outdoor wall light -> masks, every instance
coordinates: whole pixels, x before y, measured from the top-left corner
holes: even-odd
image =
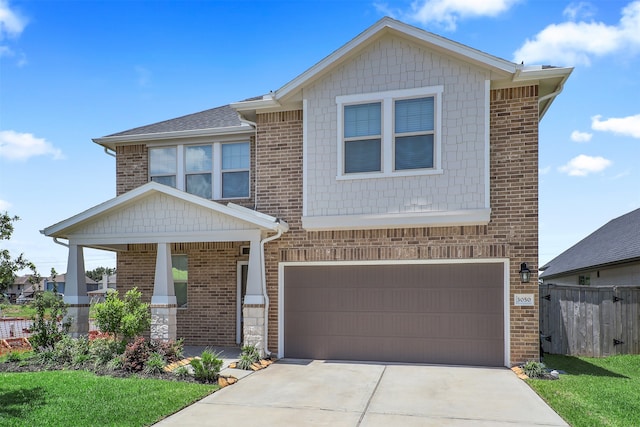
[[[530,280],[531,275],[531,271],[528,267],[526,263],[521,263],[519,274],[520,274],[521,282],[524,283],[528,283]]]

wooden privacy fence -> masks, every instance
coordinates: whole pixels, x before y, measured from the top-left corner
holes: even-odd
[[[542,284],[540,288],[540,323],[541,343],[543,351],[548,353],[598,357],[620,354],[640,354],[640,287],[594,287]]]

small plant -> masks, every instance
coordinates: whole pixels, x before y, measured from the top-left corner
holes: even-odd
[[[89,342],[89,353],[93,360],[96,367],[104,366],[110,361],[124,352],[125,348],[124,344],[111,337],[104,337],[100,338],[95,338]]]
[[[124,364],[123,356],[117,356],[112,359],[106,363],[106,369],[112,371],[117,371],[122,369]]]
[[[175,375],[182,378],[185,377],[189,376],[190,374],[189,368],[185,366],[180,366],[173,371],[174,375]]]
[[[99,329],[104,332],[113,334],[119,338],[129,340],[147,330],[150,326],[151,319],[149,305],[141,301],[141,292],[135,287],[125,294],[124,300],[119,299],[117,291],[108,293],[104,302],[96,304],[94,307],[96,322]]]
[[[531,360],[525,363],[522,368],[525,374],[530,378],[544,378],[546,371],[546,367],[544,363],[539,362]]]
[[[149,342],[149,347],[151,352],[157,353],[162,356],[166,363],[172,363],[182,359],[183,355],[183,340],[181,339],[174,341],[165,341],[154,339]]]
[[[123,355],[123,369],[130,372],[139,372],[143,370],[151,354],[148,344],[144,338],[140,336],[131,343],[127,345]]]
[[[147,361],[143,370],[145,373],[150,374],[161,373],[166,364],[164,358],[161,354],[157,353],[152,353]]]
[[[260,359],[260,355],[258,349],[253,345],[244,345],[241,350],[240,358],[236,366],[238,369],[249,370],[251,369],[251,365],[256,362]]]
[[[216,380],[222,367],[223,361],[219,358],[219,354],[204,350],[199,358],[192,359],[190,363],[194,370],[194,376],[198,381],[205,382],[212,382]]]
[[[33,333],[29,339],[34,349],[41,351],[52,349],[59,340],[68,333],[71,323],[70,319],[63,320],[67,313],[67,306],[63,301],[61,296],[54,292],[46,291],[48,292],[37,293],[34,300],[33,305],[36,309],[36,313],[33,319],[32,329]],[[52,268],[52,275],[55,279],[56,273]],[[49,316],[45,317],[46,311],[49,311]]]

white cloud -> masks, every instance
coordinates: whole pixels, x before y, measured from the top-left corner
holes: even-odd
[[[458,20],[472,18],[487,16],[491,17],[496,16],[510,9],[518,0],[485,0],[481,1],[473,0],[419,0],[411,3],[411,7],[409,11],[403,11],[395,14],[384,5],[378,4],[376,7],[386,13],[393,15],[400,15],[399,18],[403,20],[417,22],[423,25],[435,24],[449,31],[453,31],[456,29]]]
[[[0,199],[0,212],[3,212],[8,210],[12,205],[10,202]]]
[[[14,10],[10,8],[8,1],[4,0],[0,0],[0,43],[9,38],[17,38],[23,31],[27,23],[27,20]],[[0,58],[5,57],[10,57],[15,55],[14,51],[10,47],[3,43],[0,46]]]
[[[580,2],[576,3],[571,3],[564,9],[563,14],[565,16],[570,20],[573,21],[579,18],[585,19],[590,18],[595,14],[595,9],[593,5],[587,2]]]
[[[601,115],[592,116],[592,129],[600,131],[611,132],[620,135],[629,136],[640,139],[640,114],[619,118],[610,118],[605,120],[601,120]]]
[[[38,138],[29,133],[21,133],[10,130],[0,131],[0,157],[9,160],[25,160],[34,156],[47,155],[51,156],[55,159],[62,159],[64,157],[60,149],[56,148],[49,142],[42,138]]]
[[[584,142],[589,142],[592,138],[593,134],[586,132],[581,132],[576,130],[572,132],[570,137],[572,141],[581,143]]]
[[[570,176],[585,176],[591,173],[601,172],[612,164],[611,161],[602,157],[595,157],[584,155],[579,155],[569,161],[566,165],[562,166],[558,169],[561,172],[566,173]]]
[[[616,25],[608,25],[602,22],[569,21],[558,24],[551,24],[544,29],[531,40],[527,40],[514,54],[513,61],[519,63],[523,61],[527,64],[542,63],[552,63],[556,65],[590,65],[592,59],[610,54],[621,53],[629,55],[640,50],[640,1],[635,1],[628,4],[622,11],[622,17]],[[571,18],[577,16],[578,10],[568,12],[565,8],[565,14]]]

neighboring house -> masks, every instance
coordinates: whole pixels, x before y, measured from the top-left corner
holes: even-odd
[[[90,302],[93,303],[100,302],[104,301],[107,292],[111,291],[115,291],[117,287],[117,273],[113,273],[115,274],[107,275],[105,274],[95,290],[88,290],[87,293],[90,298]]]
[[[17,276],[15,279],[13,284],[9,286],[5,292],[9,298],[12,303],[16,302],[18,296],[25,292],[30,296],[33,294],[34,290],[34,285],[31,281],[32,275],[24,275],[22,276]],[[43,281],[41,280],[41,282],[35,286],[36,290],[40,284],[40,289],[43,289]]]
[[[182,337],[187,345],[253,344],[280,357],[365,360],[508,366],[539,357],[537,260],[538,256],[538,125],[573,69],[515,64],[386,17],[282,87],[267,95],[94,139],[116,158],[116,197],[43,230],[45,235],[69,240],[69,261],[65,298],[75,319],[74,334],[87,333],[88,294],[83,279],[83,247],[116,251],[120,292],[137,285],[152,308],[151,336],[164,339]],[[524,283],[518,275],[523,262],[532,270],[532,280]]]
[[[55,289],[58,293],[65,294],[66,278],[66,274],[58,274],[55,278],[55,284],[51,277],[49,277],[44,279],[44,289],[47,291],[52,291]],[[98,283],[93,280],[87,276],[85,276],[85,282],[87,287],[87,291],[92,291],[98,289]]]
[[[609,222],[540,268],[540,277],[545,284],[568,285],[582,285],[596,287],[621,286],[640,286],[640,209],[636,209]]]

